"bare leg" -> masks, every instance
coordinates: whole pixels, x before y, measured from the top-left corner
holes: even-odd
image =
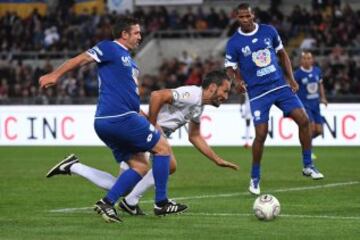
[[[252,152],[253,156],[251,173],[251,177],[249,189],[250,193],[257,195],[261,194],[260,193],[260,188],[259,184],[260,180],[260,164],[262,157],[264,145],[266,138],[268,130],[268,125],[267,123],[263,123],[255,126],[255,130],[256,134],[252,147]]]

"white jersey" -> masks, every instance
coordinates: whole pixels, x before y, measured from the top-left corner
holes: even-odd
[[[172,104],[166,104],[162,107],[160,111],[157,119],[157,123],[161,126],[164,131],[169,134],[187,123],[191,121],[198,123],[200,123],[200,117],[202,113],[204,108],[202,105],[202,88],[197,86],[184,86],[171,90],[173,95],[173,100]]]

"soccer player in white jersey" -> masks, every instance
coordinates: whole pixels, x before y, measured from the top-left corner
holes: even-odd
[[[249,95],[250,103],[255,129],[255,137],[252,147],[252,153],[253,157],[249,190],[253,194],[260,195],[260,164],[262,157],[264,145],[268,131],[269,112],[272,105],[275,105],[283,111],[285,115],[291,117],[299,127],[299,136],[302,147],[302,155],[304,167],[302,173],[307,176],[311,176],[314,179],[320,179],[324,176],[314,167],[311,157],[311,132],[309,120],[302,103],[295,93],[300,88],[294,78],[290,60],[282,44],[281,38],[274,27],[269,25],[254,23],[255,16],[249,4],[243,3],[238,6],[237,12],[237,16],[240,27],[229,40],[227,44],[225,64],[229,76],[233,79],[235,79],[240,91],[247,91]]]
[[[149,121],[155,125],[158,124],[166,136],[170,136],[170,134],[187,123],[189,123],[189,141],[204,155],[218,166],[237,170],[238,166],[219,157],[209,146],[200,134],[200,118],[203,111],[204,105],[211,105],[217,107],[222,103],[228,99],[231,83],[226,73],[219,71],[214,71],[207,74],[204,79],[201,87],[195,86],[185,86],[174,89],[165,89],[152,92],[149,107]],[[116,178],[110,174],[88,166],[79,162],[78,158],[72,154],[61,162],[66,162],[66,159],[76,159],[77,161],[72,164],[65,167],[61,168],[62,164],[58,164],[46,174],[49,177],[59,174],[75,174],[84,177],[98,186],[105,189],[110,189],[115,182]],[[120,202],[119,206],[125,211],[132,215],[144,215],[138,204],[139,200],[144,193],[146,191],[154,185],[154,180],[152,168],[135,187],[131,193],[124,199]],[[176,159],[172,153],[170,165],[170,174],[176,171]],[[122,170],[128,170],[128,164],[122,162],[120,166]]]
[[[244,141],[245,141],[244,146],[244,148],[248,148],[252,146],[251,145],[250,140],[251,142],[250,130],[251,118],[252,120],[250,104],[248,95],[246,92],[242,94],[240,94],[241,99],[240,100],[240,108],[241,116],[245,121],[245,133],[243,137]]]

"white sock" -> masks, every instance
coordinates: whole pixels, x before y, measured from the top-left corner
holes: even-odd
[[[154,179],[152,169],[150,169],[147,173],[142,179],[142,180],[137,183],[137,184],[133,189],[125,198],[125,199],[128,204],[133,206],[138,204],[139,200],[148,189],[154,186]]]
[[[120,164],[120,168],[122,172],[129,169],[129,165],[124,161],[123,160]]]
[[[88,166],[81,163],[74,163],[70,168],[71,173],[81,176],[87,179],[99,187],[108,190],[115,184],[117,178],[108,173]]]

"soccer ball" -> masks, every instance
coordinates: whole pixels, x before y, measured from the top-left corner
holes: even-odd
[[[271,220],[277,217],[280,213],[280,204],[277,198],[270,194],[263,194],[256,199],[253,205],[253,209],[256,217],[260,220]]]

